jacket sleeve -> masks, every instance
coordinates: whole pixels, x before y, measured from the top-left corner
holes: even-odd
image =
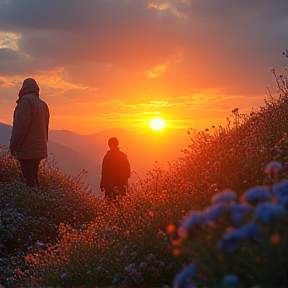
[[[104,156],[102,163],[101,175],[100,188],[102,188],[106,186],[107,186],[107,163],[106,156]]]
[[[125,163],[126,161],[125,166],[125,175],[127,179],[128,180],[131,176],[131,169],[129,161],[127,155],[125,158]]]
[[[46,129],[47,137],[47,142],[49,138],[49,123],[50,113],[48,105],[45,103],[46,109],[48,116],[47,115],[48,121]]]
[[[32,114],[31,107],[28,99],[24,97],[19,101],[18,105],[15,110],[14,115],[12,132],[10,140],[10,150],[15,151],[17,151],[20,144],[27,131],[29,128],[31,122]]]

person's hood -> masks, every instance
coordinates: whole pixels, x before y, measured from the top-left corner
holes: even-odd
[[[112,148],[106,152],[110,154],[116,153],[121,150],[120,149],[119,147],[114,147]]]
[[[38,85],[36,81],[32,78],[28,78],[24,80],[23,83],[22,87],[19,92],[19,99],[25,95],[30,94],[31,94],[35,95],[39,97],[39,90],[40,90]]]

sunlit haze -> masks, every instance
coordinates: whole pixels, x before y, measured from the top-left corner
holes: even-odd
[[[287,64],[287,59],[281,54],[287,48],[288,30],[288,0],[275,1],[261,0],[250,1],[202,0],[156,0],[152,1],[140,0],[103,0],[91,1],[67,0],[55,1],[9,0],[0,2],[0,122],[11,125],[19,89],[25,78],[32,77],[36,79],[41,89],[40,95],[49,105],[51,114],[50,129],[61,129],[73,131],[82,134],[91,134],[111,128],[125,128],[133,130],[149,129],[150,120],[159,116],[165,119],[167,129],[202,129],[225,124],[233,109],[238,108],[241,113],[247,113],[264,105],[264,100],[267,96],[267,88],[276,84],[270,69],[274,68],[280,73]]]

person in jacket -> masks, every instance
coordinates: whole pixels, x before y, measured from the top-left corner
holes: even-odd
[[[117,138],[113,137],[108,140],[108,145],[110,149],[106,154],[103,159],[102,166],[100,187],[101,191],[105,193],[105,197],[106,197],[109,203],[117,200],[118,196],[125,196],[128,184],[128,180],[131,174],[130,165],[126,154],[120,150],[119,146],[119,142]]]
[[[16,101],[17,105],[14,112],[12,133],[10,140],[10,154],[19,160],[21,169],[25,182],[28,187],[39,187],[38,174],[39,166],[42,159],[47,158],[48,154],[47,149],[48,133],[49,119],[50,115],[48,106],[44,101],[39,98],[39,87],[36,81],[30,77],[24,80],[21,90],[19,92],[19,99]]]

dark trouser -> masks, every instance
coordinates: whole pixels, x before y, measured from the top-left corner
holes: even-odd
[[[113,200],[113,202],[117,202],[118,195],[119,196],[126,196],[126,186],[122,185],[112,186],[113,185],[105,187],[105,196],[110,204]]]
[[[26,185],[29,187],[38,187],[39,185],[38,175],[39,167],[41,159],[19,159],[22,173],[25,180]]]

